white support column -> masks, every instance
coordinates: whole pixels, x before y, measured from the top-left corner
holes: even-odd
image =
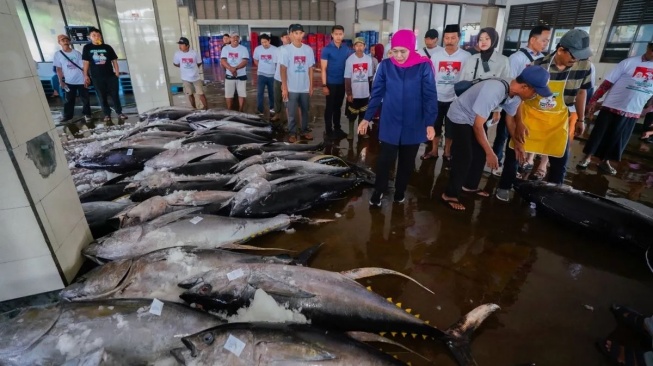
[[[399,28],[400,9],[401,1],[399,0],[394,0],[393,5],[393,7],[392,32],[396,32]]]
[[[170,83],[167,77],[163,49],[159,35],[153,0],[142,0],[137,3],[131,0],[116,0],[116,6],[127,59],[129,60],[129,66],[138,112],[141,113],[153,108],[172,105],[170,90]]]
[[[484,7],[482,10],[480,25],[480,28],[491,27],[497,29],[497,24],[499,12],[499,7]]]
[[[72,281],[83,261],[81,251],[92,239],[70,172],[58,134],[52,119],[49,107],[16,10],[15,2],[11,0],[0,0],[0,36],[3,40],[3,48],[0,56],[0,124],[0,228],[0,301],[60,289]]]
[[[181,84],[182,82],[180,75],[179,68],[175,67],[173,63],[173,59],[174,55],[179,49],[177,42],[182,35],[178,7],[176,0],[156,0],[156,14],[159,26],[161,42],[163,46],[165,63],[170,84]]]

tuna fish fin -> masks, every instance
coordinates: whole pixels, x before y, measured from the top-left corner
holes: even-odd
[[[420,283],[416,280],[406,275],[399,272],[387,269],[381,268],[371,267],[362,268],[354,269],[347,271],[339,272],[343,275],[353,280],[358,280],[364,278],[376,276],[381,275],[396,275],[407,279],[415,283],[430,293],[434,294],[432,291]]]
[[[296,263],[303,266],[308,266],[308,263],[312,258],[321,248],[324,244],[323,242],[316,245],[312,246],[305,250],[300,253],[297,256],[294,261]]]
[[[203,207],[192,207],[194,208],[185,209],[177,211],[172,212],[161,216],[151,221],[146,224],[148,228],[153,229],[159,228],[168,224],[179,220],[185,216],[201,210]]]
[[[109,180],[103,184],[102,185],[102,186],[106,186],[115,184],[119,182],[140,172],[140,170],[136,170],[138,171],[133,171],[122,174],[114,178]]]
[[[202,155],[190,160],[185,164],[188,164],[198,162],[209,156],[215,154],[213,153],[210,153]]]
[[[272,296],[276,295],[279,296],[290,297],[311,298],[316,295],[305,291],[294,285],[280,281],[266,274],[260,273],[255,273],[250,278],[248,282],[251,286],[264,290],[267,293]]]
[[[276,251],[290,251],[290,250],[279,248],[263,248],[254,246],[237,244],[227,244],[220,246],[218,249],[242,250],[250,250],[267,251],[271,250]]]
[[[468,313],[457,322],[444,332],[451,337],[445,343],[459,365],[477,365],[471,353],[469,342],[473,333],[491,313],[499,309],[498,305],[490,303],[481,305],[477,307]]]
[[[293,223],[297,223],[314,225],[318,224],[327,223],[335,221],[336,220],[328,219],[311,219],[301,216],[292,215],[289,220]]]
[[[371,342],[375,342],[393,345],[407,351],[420,357],[425,360],[430,361],[425,357],[418,353],[406,347],[401,344],[377,334],[370,333],[364,332],[347,332],[346,334],[350,337],[360,342],[364,342],[366,343]]]

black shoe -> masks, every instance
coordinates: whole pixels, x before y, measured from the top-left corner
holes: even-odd
[[[343,139],[347,137],[348,135],[347,133],[340,129],[334,131],[335,138],[339,139]]]
[[[369,205],[372,206],[376,206],[380,207],[381,205],[381,200],[383,197],[383,193],[378,193],[375,191],[372,195],[369,201]]]
[[[403,203],[405,200],[405,193],[403,193],[395,192],[394,197],[394,202],[397,203]]]

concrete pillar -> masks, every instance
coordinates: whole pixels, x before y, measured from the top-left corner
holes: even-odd
[[[52,120],[48,104],[15,7],[15,2],[11,0],[0,0],[0,36],[3,40],[3,49],[0,53],[0,115],[0,253],[0,301],[21,297],[62,288],[73,280],[83,261],[79,251],[92,240],[68,166],[61,143]]]
[[[396,32],[399,28],[400,9],[401,1],[399,0],[394,0],[393,5],[393,7],[392,32]]]
[[[158,31],[155,8],[153,0],[142,0],[138,2],[131,0],[116,0],[115,2],[126,54],[129,64],[130,73],[138,112],[141,113],[153,108],[172,105],[170,90],[170,82],[167,76],[162,41]]]
[[[179,50],[177,42],[182,35],[178,7],[176,0],[156,0],[156,14],[159,26],[159,33],[163,47],[165,63],[169,79],[170,84],[181,84],[182,82],[180,75],[179,68],[175,67],[173,63],[174,54]]]
[[[389,37],[388,37],[390,32],[391,34],[392,30],[392,23],[388,20],[382,20],[381,19],[379,28],[380,30],[380,43],[384,45],[384,46],[388,43]]]
[[[499,7],[484,7],[482,10],[480,26],[481,29],[487,27],[492,27],[497,29],[497,23],[499,15]],[[501,26],[501,24],[498,25]]]
[[[179,8],[179,13],[180,27],[182,35],[190,39],[190,16],[188,7],[184,6],[180,7]],[[191,40],[192,44],[193,40]]]

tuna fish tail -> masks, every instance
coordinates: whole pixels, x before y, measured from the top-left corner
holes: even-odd
[[[473,366],[477,364],[472,355],[470,345],[471,336],[487,317],[500,308],[498,305],[490,303],[481,305],[472,310],[445,331],[451,338],[445,342],[450,351],[459,365],[464,366]]]
[[[369,185],[374,185],[376,177],[375,173],[368,168],[360,165],[354,162],[347,162],[352,171],[358,179],[365,183]]]
[[[305,250],[300,253],[296,257],[294,260],[295,263],[302,266],[308,266],[309,261],[313,258],[313,257],[321,248],[324,244],[323,242],[316,245],[312,246]]]

